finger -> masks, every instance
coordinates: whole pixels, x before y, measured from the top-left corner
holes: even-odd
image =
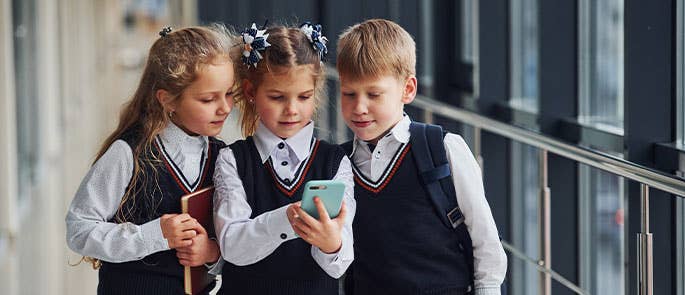
[[[172,241],[173,247],[170,247],[176,249],[182,247],[188,247],[192,245],[192,240],[175,240],[173,243]]]
[[[287,211],[286,209],[286,214],[289,220],[296,217],[295,205],[292,205],[288,206]]]
[[[295,209],[299,217],[298,219],[311,226],[312,226],[319,223],[319,221],[310,215],[300,207],[296,207]]]
[[[295,223],[298,218],[297,218],[293,216],[287,216],[289,222],[292,226]]]
[[[328,221],[331,219],[330,218],[323,202],[320,198],[321,197],[316,196],[315,198],[314,196],[314,202],[318,212],[319,216],[319,220],[322,222]]]
[[[191,229],[191,230],[184,231],[175,236],[176,239],[184,240],[188,240],[191,239],[197,235],[197,233],[196,231]]]
[[[337,221],[342,225],[346,219],[347,211],[345,204],[345,203],[344,199],[341,204],[341,208],[340,211],[338,215],[335,219]]]
[[[180,223],[179,228],[180,228],[184,231],[190,229],[197,229],[200,227],[202,227],[199,222],[195,219],[193,218],[189,218]]]
[[[189,254],[193,252],[192,250],[192,246],[188,247],[182,247],[176,248],[177,254]]]
[[[199,224],[199,223],[198,221],[198,225],[195,229],[198,231],[198,235],[205,235],[205,236],[207,235],[207,231],[206,230],[203,226]]]
[[[181,223],[190,219],[192,219],[192,218],[189,214],[185,213],[181,214],[179,214],[173,217],[174,221],[178,223]]]
[[[299,220],[298,220],[293,224],[293,228],[307,233],[312,231],[312,229],[310,226],[303,222]]]
[[[307,233],[299,228],[295,228],[295,226],[293,229],[296,234],[301,238],[306,241],[308,236]]]

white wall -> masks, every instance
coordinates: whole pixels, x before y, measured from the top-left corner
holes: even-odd
[[[37,162],[37,177],[21,204],[17,204],[17,153],[16,98],[14,83],[12,4],[10,0],[0,0],[0,164],[0,268],[0,294],[95,294],[98,274],[87,263],[70,266],[82,258],[66,247],[64,217],[68,206],[82,178],[88,169],[102,141],[115,127],[121,106],[135,90],[141,68],[122,66],[122,49],[135,47],[135,52],[145,55],[155,36],[132,40],[124,37],[122,22],[123,1],[113,0],[36,0],[36,17],[37,46],[36,50],[37,78],[35,85],[39,100],[35,116],[40,116],[39,135],[41,139]],[[171,25],[196,23],[195,1],[169,0]],[[236,137],[228,130],[226,137]]]

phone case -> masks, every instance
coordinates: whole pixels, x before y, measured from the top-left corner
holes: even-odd
[[[331,180],[314,180],[306,182],[302,197],[301,208],[314,218],[319,219],[319,215],[313,200],[314,197],[318,196],[324,204],[330,218],[334,218],[338,216],[340,210],[345,187],[341,181]]]

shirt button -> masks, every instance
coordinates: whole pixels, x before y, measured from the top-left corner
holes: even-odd
[[[287,237],[288,236],[284,233],[281,233],[280,236],[281,239],[285,240]]]
[[[282,142],[277,145],[277,146],[279,149],[283,149],[285,146],[286,145]]]
[[[378,153],[376,153],[375,156],[376,159],[379,159],[380,158],[380,154]]]
[[[288,162],[286,161],[284,161],[282,162],[281,163],[282,166],[287,166],[288,164]]]
[[[285,180],[284,178],[284,183],[289,185],[290,183],[290,181],[287,177]]]

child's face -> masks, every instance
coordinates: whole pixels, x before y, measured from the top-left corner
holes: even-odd
[[[171,120],[187,133],[193,135],[215,136],[221,132],[224,123],[234,104],[232,91],[234,83],[234,76],[233,67],[231,62],[221,62],[223,63],[209,64],[201,68],[198,74],[197,79],[186,88],[174,105],[174,114]]]
[[[251,84],[247,82],[248,86],[246,90],[253,93],[254,101],[256,105],[256,110],[261,119],[261,124],[263,124],[273,133],[281,138],[288,138],[294,135],[309,123],[314,113],[316,106],[314,95],[315,93],[315,83],[313,74],[310,66],[305,65],[297,66],[282,74],[275,74],[269,73],[264,75],[263,79],[256,89],[252,89]]]
[[[346,123],[359,139],[376,144],[378,140],[400,121],[403,115],[403,106],[413,100],[416,93],[416,78],[412,77],[402,80],[392,75],[387,74],[374,78],[346,79],[344,75],[340,75],[341,91],[341,101],[342,113]]]

